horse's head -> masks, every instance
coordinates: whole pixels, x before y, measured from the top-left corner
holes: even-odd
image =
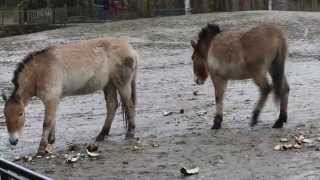
[[[192,55],[193,69],[194,74],[195,78],[194,79],[195,83],[199,85],[204,84],[208,76],[208,69],[206,61],[206,59],[201,52],[201,51],[198,44],[194,41],[192,39],[191,44],[194,49],[194,51]]]
[[[11,145],[16,145],[18,142],[19,138],[22,133],[25,121],[25,117],[24,106],[20,98],[18,97],[10,97],[8,100],[4,98],[6,102],[5,103],[4,112],[6,121],[7,129],[9,133],[9,141]]]
[[[221,32],[220,28],[218,25],[214,24],[209,24],[201,30],[198,36],[198,42],[196,42],[192,40],[191,43],[192,48],[193,47],[194,51],[192,55],[193,67],[193,69],[195,77],[195,82],[200,85],[204,83],[208,77],[207,55],[210,47],[211,42],[214,37]]]

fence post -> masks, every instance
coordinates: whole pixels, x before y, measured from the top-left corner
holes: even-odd
[[[268,0],[268,10],[272,10],[272,0]]]
[[[4,12],[0,12],[1,18],[1,25],[4,25]]]

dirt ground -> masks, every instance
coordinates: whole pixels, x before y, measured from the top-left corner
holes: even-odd
[[[131,42],[140,52],[139,70],[137,83],[138,99],[136,136],[140,140],[126,140],[124,136],[125,132],[119,111],[112,128],[110,136],[104,142],[98,143],[100,156],[96,158],[81,157],[79,161],[73,164],[67,164],[64,157],[66,144],[73,143],[80,147],[75,153],[84,152],[87,143],[93,143],[95,137],[103,124],[105,113],[104,99],[101,92],[92,95],[67,97],[61,103],[57,125],[57,143],[55,149],[55,158],[36,158],[29,162],[18,161],[18,163],[55,179],[143,179],[184,179],[179,170],[184,166],[189,168],[197,166],[201,169],[199,174],[184,178],[189,180],[198,179],[286,179],[295,180],[306,179],[311,180],[320,178],[320,142],[315,141],[320,135],[320,91],[320,73],[319,69],[320,51],[320,13],[302,12],[253,11],[247,12],[217,13],[171,17],[143,19],[100,24],[78,24],[68,28],[0,39],[0,82],[1,90],[8,91],[12,85],[9,83],[16,63],[29,52],[50,45],[71,42],[103,36],[129,36]],[[200,28],[210,22],[219,23],[224,30],[245,30],[263,22],[277,23],[289,36],[289,55],[286,71],[291,89],[290,95],[288,124],[283,129],[277,130],[271,128],[279,112],[270,97],[258,124],[254,129],[248,126],[253,108],[258,96],[257,88],[250,80],[230,82],[226,96],[223,129],[216,131],[210,129],[214,115],[215,107],[212,84],[208,81],[204,86],[194,86],[193,79],[190,40],[195,39]],[[17,156],[35,154],[39,142],[42,129],[43,107],[38,99],[33,99],[27,110],[27,122],[23,138],[16,147],[9,146],[2,110],[0,114],[0,157],[12,159]],[[313,145],[307,144],[301,149],[274,152],[273,147],[279,143],[280,138],[286,137],[292,140],[293,136],[302,134],[314,141]],[[174,113],[169,116],[162,116],[165,111],[178,112],[184,108],[184,114]],[[0,101],[0,109],[3,109],[3,101]],[[199,95],[195,96],[193,91],[199,91]]]

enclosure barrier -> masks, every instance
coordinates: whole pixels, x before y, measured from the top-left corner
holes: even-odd
[[[33,180],[52,180],[52,179],[37,173],[23,167],[14,163],[1,158],[0,159],[0,180],[24,180],[28,179]]]

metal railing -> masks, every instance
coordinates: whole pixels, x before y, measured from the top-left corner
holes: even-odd
[[[52,179],[37,173],[30,170],[14,163],[1,158],[0,159],[0,180],[24,180],[28,179],[33,180],[52,180]]]

